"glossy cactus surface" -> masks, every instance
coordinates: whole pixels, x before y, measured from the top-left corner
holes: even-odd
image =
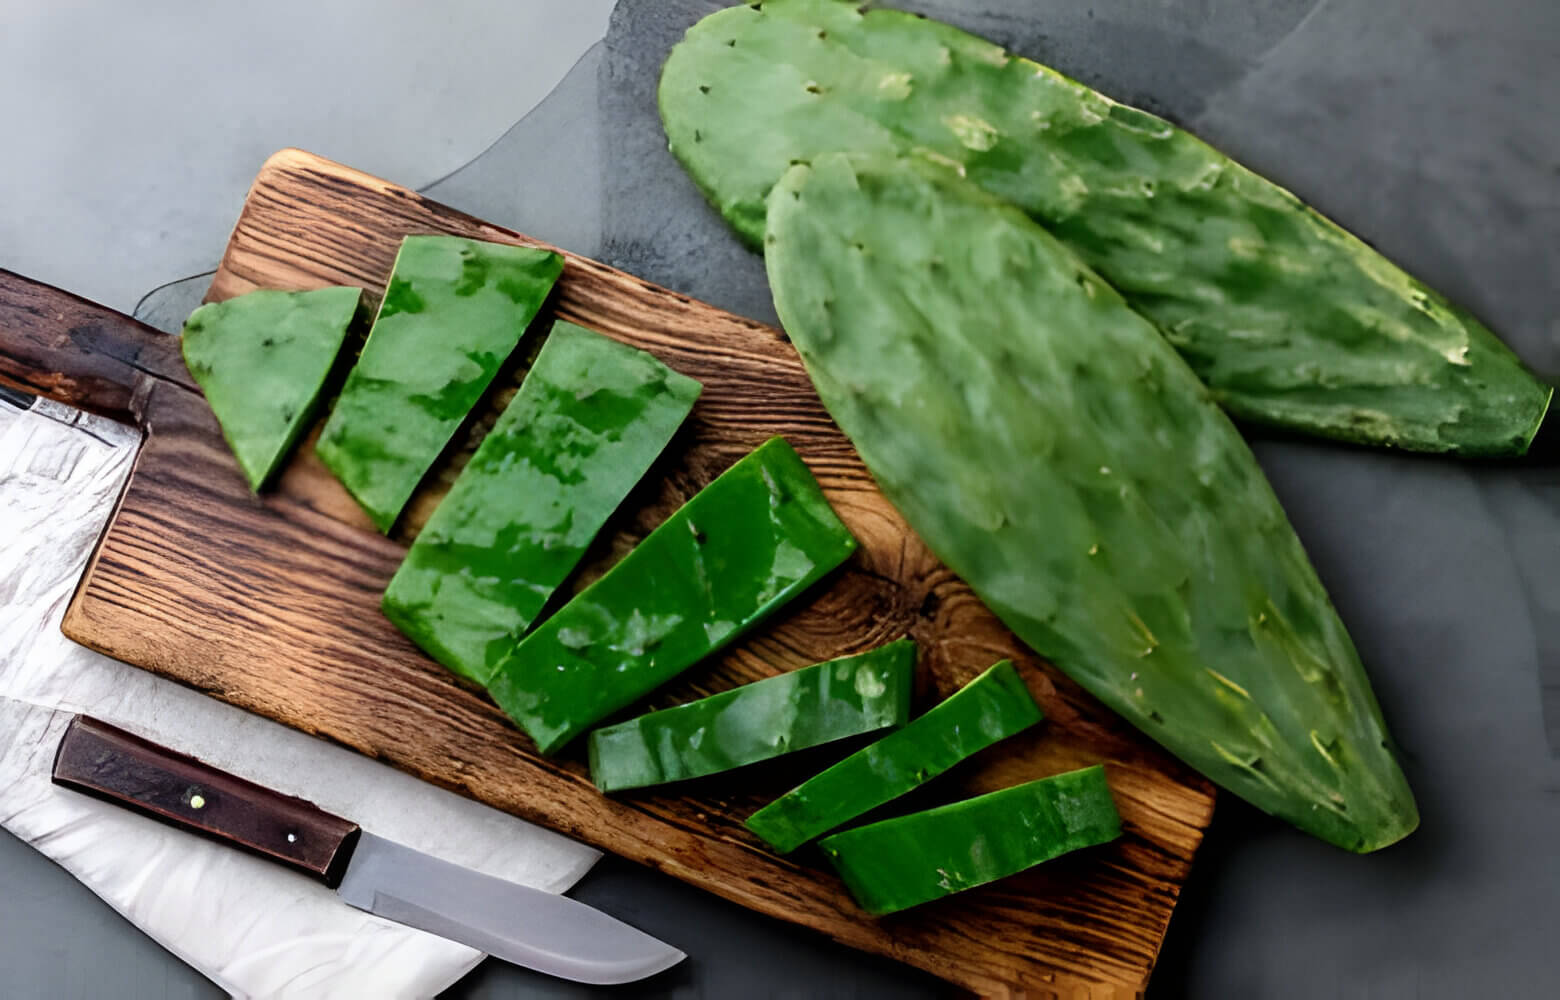
[[[973,754],[1040,722],[1043,714],[1009,660],[999,662],[915,720],[835,764],[753,814],[745,824],[779,853],[786,853],[827,832],[924,784]]]
[[[562,256],[550,251],[443,236],[408,236],[400,247],[377,318],[316,445],[316,453],[361,505],[381,532],[388,532],[420,482],[521,339],[562,271]]]
[[[591,777],[602,791],[611,792],[707,776],[849,737],[905,724],[908,717],[916,656],[915,643],[905,638],[862,653],[801,668],[592,731],[588,742]]]
[[[1120,821],[1103,767],[1098,765],[1027,783],[935,808],[851,829],[821,840],[820,846],[862,908],[874,915],[892,913],[1009,876],[1066,853],[1114,840],[1121,834]]]
[[[531,736],[543,753],[552,753],[608,715],[623,708],[736,639],[839,565],[856,549],[857,542],[832,509],[805,463],[785,439],[776,437],[737,462],[678,509],[608,571],[533,630],[495,669],[487,687],[497,704]]]
[[[498,660],[510,651],[576,565],[611,514],[644,475],[684,421],[701,391],[699,382],[673,371],[649,354],[565,321],[557,321],[518,391],[418,535],[381,599],[384,612],[405,635],[454,672],[485,684]]]

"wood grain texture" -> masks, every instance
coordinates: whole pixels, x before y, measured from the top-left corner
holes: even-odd
[[[778,859],[741,825],[746,816],[827,761],[808,755],[663,790],[606,799],[591,785],[579,747],[545,760],[482,694],[457,682],[396,632],[377,610],[379,596],[413,536],[518,381],[514,373],[426,480],[395,538],[381,538],[305,444],[270,494],[250,495],[204,401],[174,375],[154,380],[138,412],[148,436],[133,477],[68,612],[64,630],[78,641],[697,885],[758,911],[811,927],[843,943],[910,963],[980,994],[1112,997],[1142,992],[1213,804],[1213,790],[1032,654],[929,552],[877,490],[853,449],[824,411],[785,335],[571,254],[555,300],[556,315],[643,348],[706,385],[688,426],[616,516],[567,590],[586,583],[719,472],[771,435],[784,434],[810,465],[838,512],[863,544],[850,562],[756,634],[657,694],[645,707],[662,707],[809,663],[861,651],[908,633],[919,642],[918,712],[1004,657],[1013,659],[1047,714],[1046,724],[980,755],[910,800],[925,805],[1103,761],[1124,820],[1124,839],[977,890],[879,921],[863,915],[812,847]],[[402,235],[439,232],[536,246],[533,240],[455,212],[384,181],[291,149],[267,162],[251,190],[208,297],[219,300],[259,287],[294,289],[356,283],[377,299]]]

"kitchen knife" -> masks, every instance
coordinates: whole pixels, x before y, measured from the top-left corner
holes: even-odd
[[[68,726],[57,751],[52,774],[54,783],[127,807],[174,826],[230,844],[290,868],[334,889],[348,905],[451,939],[522,966],[578,982],[605,985],[637,981],[674,966],[686,956],[681,951],[602,912],[572,899],[488,876],[373,835],[303,799],[282,795],[95,719],[77,715]]]

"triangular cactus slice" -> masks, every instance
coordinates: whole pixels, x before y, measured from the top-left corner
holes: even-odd
[[[336,360],[359,305],[361,290],[353,287],[330,287],[309,291],[260,290],[197,308],[183,325],[182,352],[187,367],[212,407],[224,436],[252,490],[264,490],[313,421],[324,385]]]

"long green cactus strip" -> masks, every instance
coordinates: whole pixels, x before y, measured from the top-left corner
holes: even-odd
[[[1102,767],[1098,765],[1027,783],[936,808],[851,829],[821,840],[820,846],[862,908],[875,916],[891,913],[1004,878],[1071,851],[1109,842],[1120,836],[1120,820]]]
[[[1238,418],[1359,443],[1474,455],[1522,454],[1543,419],[1551,394],[1486,327],[1284,190],[1159,118],[1113,101],[1051,70],[940,22],[889,10],[859,12],[857,0],[772,0],[716,12],[693,27],[665,64],[658,97],[671,148],[713,203],[752,246],[763,240],[765,196],[788,165],[831,151],[890,153],[918,150],[942,158],[979,186],[1024,209],[1112,284],[1174,344],[1221,405]]]
[[[359,304],[361,290],[349,287],[331,287],[302,292],[262,290],[196,308],[184,325],[181,347],[185,363],[214,411],[227,442],[252,489],[257,492],[268,484],[314,419],[325,382],[339,354]]]
[[[367,341],[322,432],[315,450],[323,462],[343,483],[381,531],[388,532],[423,477],[514,349],[562,272],[562,256],[549,251],[442,236],[411,236],[402,241],[381,306]]]
[[[745,825],[780,853],[786,853],[823,834],[918,787],[973,754],[1041,721],[1042,713],[1010,661],[1002,660],[919,718],[830,767],[750,816]]]
[[[699,382],[673,371],[647,353],[569,323],[558,320],[517,393],[418,536],[384,594],[382,609],[394,624],[450,670],[485,684],[498,660],[512,648],[575,566],[610,514],[647,471],[689,413],[700,392]]]
[[[777,309],[822,398],[890,500],[929,546],[1028,644],[1180,758],[1229,790],[1320,838],[1366,852],[1396,841],[1416,827],[1417,812],[1357,653],[1273,492],[1239,433],[1167,342],[1074,254],[1018,210],[933,162],[829,155],[788,170],[770,197],[767,265]]]
[[[533,738],[542,753],[551,753],[610,714],[634,702],[689,667],[732,642],[840,564],[858,545],[834,512],[804,462],[783,438],[772,438],[731,467],[682,506],[612,568],[534,630],[496,668],[487,688],[497,704]]]
[[[711,775],[797,751],[905,723],[908,717],[916,656],[915,643],[905,638],[863,653],[805,667],[593,731],[588,742],[591,777],[601,791],[612,792]]]

